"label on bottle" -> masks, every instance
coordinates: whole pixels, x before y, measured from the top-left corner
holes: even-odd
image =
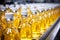
[[[7,20],[9,19],[13,20],[13,13],[11,12],[7,13],[5,13],[5,16]]]
[[[14,14],[11,12],[7,12],[4,14],[9,15]]]

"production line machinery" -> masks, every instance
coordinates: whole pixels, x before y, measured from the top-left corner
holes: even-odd
[[[29,7],[29,6],[27,6],[25,7],[25,4],[24,7],[22,7],[23,5],[22,6],[12,7],[11,6],[6,6],[6,9],[3,9],[0,11],[0,40],[53,40],[55,38],[55,36],[57,33],[60,27],[60,21],[59,21],[60,20],[60,6],[57,6],[53,8],[48,9],[47,7],[45,7],[46,8],[46,10],[44,10],[40,8],[41,10],[38,10],[38,8],[35,6],[34,7]],[[57,27],[55,27],[57,25]],[[44,8],[42,7],[42,8]],[[54,25],[55,24],[55,25]],[[56,30],[56,31],[55,31]],[[53,35],[54,34],[54,35]],[[53,35],[53,36],[52,35]]]

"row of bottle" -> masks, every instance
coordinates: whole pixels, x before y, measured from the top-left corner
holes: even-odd
[[[57,7],[53,9],[45,11],[39,12],[39,10],[36,10],[36,12],[32,12],[30,8],[28,7],[26,10],[28,11],[25,11],[26,15],[21,15],[22,11],[22,7],[21,7],[16,11],[13,12],[9,7],[7,8],[5,9],[7,10],[1,11],[0,12],[0,40],[34,40],[34,39],[38,40],[46,31],[48,29],[54,24],[58,17],[60,17],[60,7]],[[8,16],[10,15],[13,16],[9,18]],[[35,6],[35,8],[36,8],[36,7]]]

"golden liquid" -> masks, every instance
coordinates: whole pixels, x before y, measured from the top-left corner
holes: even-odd
[[[3,31],[7,26],[7,24],[4,11],[1,11],[0,13],[1,13],[0,17],[1,25],[3,27]]]
[[[20,40],[19,31],[18,33],[17,29],[15,29],[7,28],[4,32],[4,40]]]
[[[4,40],[20,40],[20,38],[19,34],[18,29],[14,28],[12,24],[12,21],[8,21],[8,26],[4,31]]]
[[[2,36],[2,30],[3,32],[2,27],[0,24],[0,40],[1,40]]]
[[[40,12],[38,11],[36,12],[36,14],[34,14],[31,12],[31,9],[30,9],[29,6],[27,10],[27,17],[22,17],[21,12],[22,9],[20,8],[16,12],[14,12],[14,14],[13,14],[13,20],[8,22],[6,21],[6,18],[5,18],[5,12],[8,12],[9,13],[9,12],[12,12],[10,8],[7,8],[5,12],[4,11],[3,12],[0,12],[1,15],[0,15],[0,25],[2,26],[0,28],[2,28],[0,29],[0,40],[1,40],[1,36],[2,36],[2,30],[4,30],[3,32],[4,33],[4,40],[33,40],[34,39],[38,40],[45,33],[47,29],[49,29],[56,21],[58,19],[58,17],[60,17],[60,7],[56,7],[56,8],[47,11]],[[3,29],[1,30],[1,29]],[[4,29],[5,29],[5,30]]]
[[[8,7],[9,8],[6,8],[5,12],[9,12],[8,13],[13,11]]]
[[[21,20],[21,9],[20,7],[17,11],[17,12],[14,13],[13,18],[13,24],[15,28],[18,28],[19,24]]]

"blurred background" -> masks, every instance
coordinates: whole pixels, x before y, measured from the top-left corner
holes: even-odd
[[[0,4],[11,3],[17,2],[20,3],[60,3],[60,0],[0,0]]]

